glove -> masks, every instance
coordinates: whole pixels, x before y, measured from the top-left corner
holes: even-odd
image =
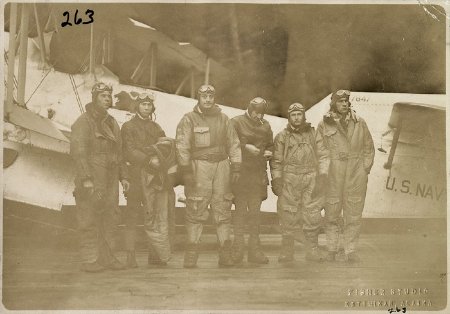
[[[271,151],[265,150],[263,156],[267,159],[265,160],[269,160],[273,157],[273,153]]]
[[[185,187],[193,187],[195,184],[195,179],[192,168],[189,166],[180,166],[180,170],[183,176],[183,182]]]
[[[230,179],[232,184],[235,185],[239,181],[240,175],[240,171],[241,163],[232,162],[230,167],[231,173],[231,177]]]
[[[312,192],[311,197],[311,198],[315,198],[319,196],[320,194],[325,192],[327,179],[327,175],[323,174],[321,174],[316,177],[315,185]]]
[[[277,179],[273,179],[271,185],[273,193],[277,196],[280,196],[282,193],[282,179],[280,178],[275,178]]]
[[[238,172],[232,172],[231,175],[231,182],[233,185],[237,184],[240,178],[240,173]]]
[[[92,196],[94,201],[95,202],[97,207],[100,207],[101,207],[102,203],[102,202],[104,195],[103,191],[99,189],[95,189]],[[98,208],[100,209],[102,208]]]
[[[126,196],[130,188],[130,182],[126,179],[122,179],[121,182],[123,189],[124,196]]]
[[[160,162],[158,157],[155,156],[151,158],[148,163],[149,166],[154,169],[159,169],[160,167]]]
[[[247,144],[246,143],[245,148],[250,154],[254,156],[258,156],[260,152],[260,149],[259,149],[255,146],[251,144]]]
[[[85,195],[89,196],[93,195],[94,191],[94,185],[92,180],[90,179],[85,179],[82,184]]]
[[[195,185],[195,180],[193,174],[194,173],[185,173],[183,176],[184,185],[190,187]]]

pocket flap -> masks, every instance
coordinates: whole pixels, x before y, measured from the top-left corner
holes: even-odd
[[[224,199],[228,201],[232,201],[234,198],[234,197],[233,193],[228,193],[224,194]]]
[[[337,204],[339,202],[339,198],[333,197],[328,197],[326,200],[327,203],[330,204]]]
[[[348,201],[352,203],[357,203],[361,201],[362,199],[362,197],[358,196],[348,196]]]
[[[194,127],[194,132],[197,133],[205,133],[209,132],[209,127]]]
[[[283,207],[282,205],[282,210],[293,213],[296,213],[298,210],[299,209],[295,206],[284,205]]]
[[[187,198],[188,200],[195,201],[202,201],[204,198],[201,196],[191,196]]]
[[[327,136],[331,136],[334,135],[337,131],[337,129],[333,128],[327,128],[324,133],[326,137]]]

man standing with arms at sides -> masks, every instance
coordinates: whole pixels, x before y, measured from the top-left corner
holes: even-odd
[[[136,226],[141,202],[144,206],[145,229],[148,239],[149,252],[148,259],[148,264],[165,265],[170,257],[168,215],[170,194],[174,192],[172,183],[168,175],[168,170],[176,161],[174,140],[166,137],[162,129],[152,118],[155,108],[154,102],[155,96],[151,93],[140,93],[137,98],[136,115],[122,126],[122,133],[125,158],[129,164],[131,185],[127,198],[126,229],[127,265],[131,269],[137,267],[135,256]]]
[[[239,181],[233,188],[235,196],[234,238],[233,253],[234,262],[237,264],[242,262],[244,255],[244,249],[245,243],[244,232],[246,221],[249,226],[248,254],[247,261],[260,264],[267,264],[269,261],[261,250],[259,234],[260,222],[259,218],[261,205],[262,201],[267,199],[267,189],[268,181],[266,169],[267,169],[267,160],[273,156],[273,134],[269,123],[263,117],[267,110],[268,104],[262,97],[257,97],[250,101],[247,111],[242,115],[233,118],[231,121],[239,137],[242,153],[242,160],[241,175]]]
[[[321,174],[323,187],[326,188],[326,202],[325,206],[327,245],[328,252],[327,261],[339,260],[353,263],[361,261],[356,252],[356,247],[359,236],[363,208],[365,200],[368,178],[374,159],[374,146],[372,138],[365,121],[354,113],[349,102],[350,92],[346,90],[340,90],[333,93],[331,97],[330,111],[324,116],[318,127],[316,141],[320,151],[325,152],[328,160],[329,167],[323,167]],[[343,234],[345,255],[337,254],[338,248],[338,220],[342,211],[343,213],[344,223]]]
[[[322,257],[318,247],[318,236],[321,218],[321,199],[317,190],[316,180],[318,169],[325,157],[317,154],[315,142],[315,130],[306,120],[304,106],[299,103],[292,103],[288,109],[288,126],[276,136],[274,142],[274,155],[271,161],[272,187],[274,194],[278,196],[277,209],[280,220],[282,232],[282,246],[278,261],[282,263],[294,261],[294,234],[300,231],[303,219],[303,230],[307,244],[306,259],[312,261],[321,261]]]
[[[86,112],[79,117],[72,126],[70,152],[76,166],[76,173],[74,197],[76,201],[78,226],[80,234],[80,250],[82,261],[81,270],[88,272],[100,272],[108,268],[115,270],[123,269],[124,265],[117,260],[113,253],[114,232],[117,226],[119,214],[119,180],[123,186],[124,192],[128,191],[130,185],[127,179],[126,165],[122,157],[122,142],[119,126],[113,117],[108,114],[107,109],[112,106],[112,88],[104,83],[96,83],[92,89],[92,102],[86,105]]]
[[[231,230],[231,207],[233,196],[230,186],[238,181],[241,163],[241,151],[238,137],[229,119],[215,103],[215,88],[210,85],[202,85],[198,91],[198,103],[191,112],[184,115],[177,127],[176,140],[178,163],[182,171],[185,185],[186,203],[186,213],[185,222],[188,240],[184,258],[184,268],[191,268],[196,267],[198,256],[198,246],[204,223],[208,217],[208,205],[211,204],[213,220],[217,228],[217,235],[220,246],[219,255],[219,266],[230,266],[234,264],[232,259],[230,234]]]

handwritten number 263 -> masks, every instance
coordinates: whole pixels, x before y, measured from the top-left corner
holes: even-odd
[[[89,20],[85,22],[83,22],[82,18],[79,18],[77,17],[78,13],[78,9],[77,9],[74,16],[74,21],[75,25],[78,25],[82,23],[85,24],[89,24],[93,22],[94,22],[93,15],[94,15],[94,11],[90,9],[87,9],[85,13],[88,18],[89,16]],[[61,23],[62,28],[63,27],[68,26],[72,26],[72,23],[69,22],[70,17],[70,13],[67,11],[66,10],[63,14],[63,16],[67,16],[67,21]]]

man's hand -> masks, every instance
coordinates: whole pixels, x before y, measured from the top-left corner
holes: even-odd
[[[84,180],[82,184],[85,191],[86,195],[90,195],[89,196],[93,195],[94,191],[94,185],[92,180],[88,179],[86,180]]]
[[[272,184],[271,185],[273,193],[277,196],[280,196],[282,193],[282,178],[276,178],[272,180]]]
[[[184,185],[190,187],[195,185],[195,180],[194,176],[192,172],[187,172],[183,174],[183,177]]]
[[[271,151],[265,150],[263,156],[268,160],[269,160],[273,157],[273,153]]]
[[[230,175],[230,179],[232,185],[237,184],[240,178],[240,172],[241,164],[242,163],[232,162],[230,166],[231,173]]]
[[[326,188],[327,179],[327,175],[325,174],[321,174],[317,176],[315,181],[315,185],[312,192],[311,197],[311,198],[315,198],[324,193]]]
[[[231,182],[233,185],[237,184],[240,178],[240,173],[238,172],[232,172],[231,175]]]
[[[153,156],[149,161],[149,163],[148,163],[151,168],[155,169],[159,169],[160,167],[160,161],[158,157],[157,156]]]
[[[254,156],[258,156],[260,152],[260,149],[259,149],[255,146],[251,144],[247,144],[246,143],[245,148],[250,154]]]
[[[189,188],[190,187],[194,187],[195,183],[195,178],[193,170],[191,166],[189,165],[187,166],[179,166],[178,171],[182,174],[183,182],[184,186]]]
[[[121,184],[123,188],[123,192],[124,194],[128,193],[128,192],[130,188],[130,182],[126,179],[122,179],[121,182]]]

